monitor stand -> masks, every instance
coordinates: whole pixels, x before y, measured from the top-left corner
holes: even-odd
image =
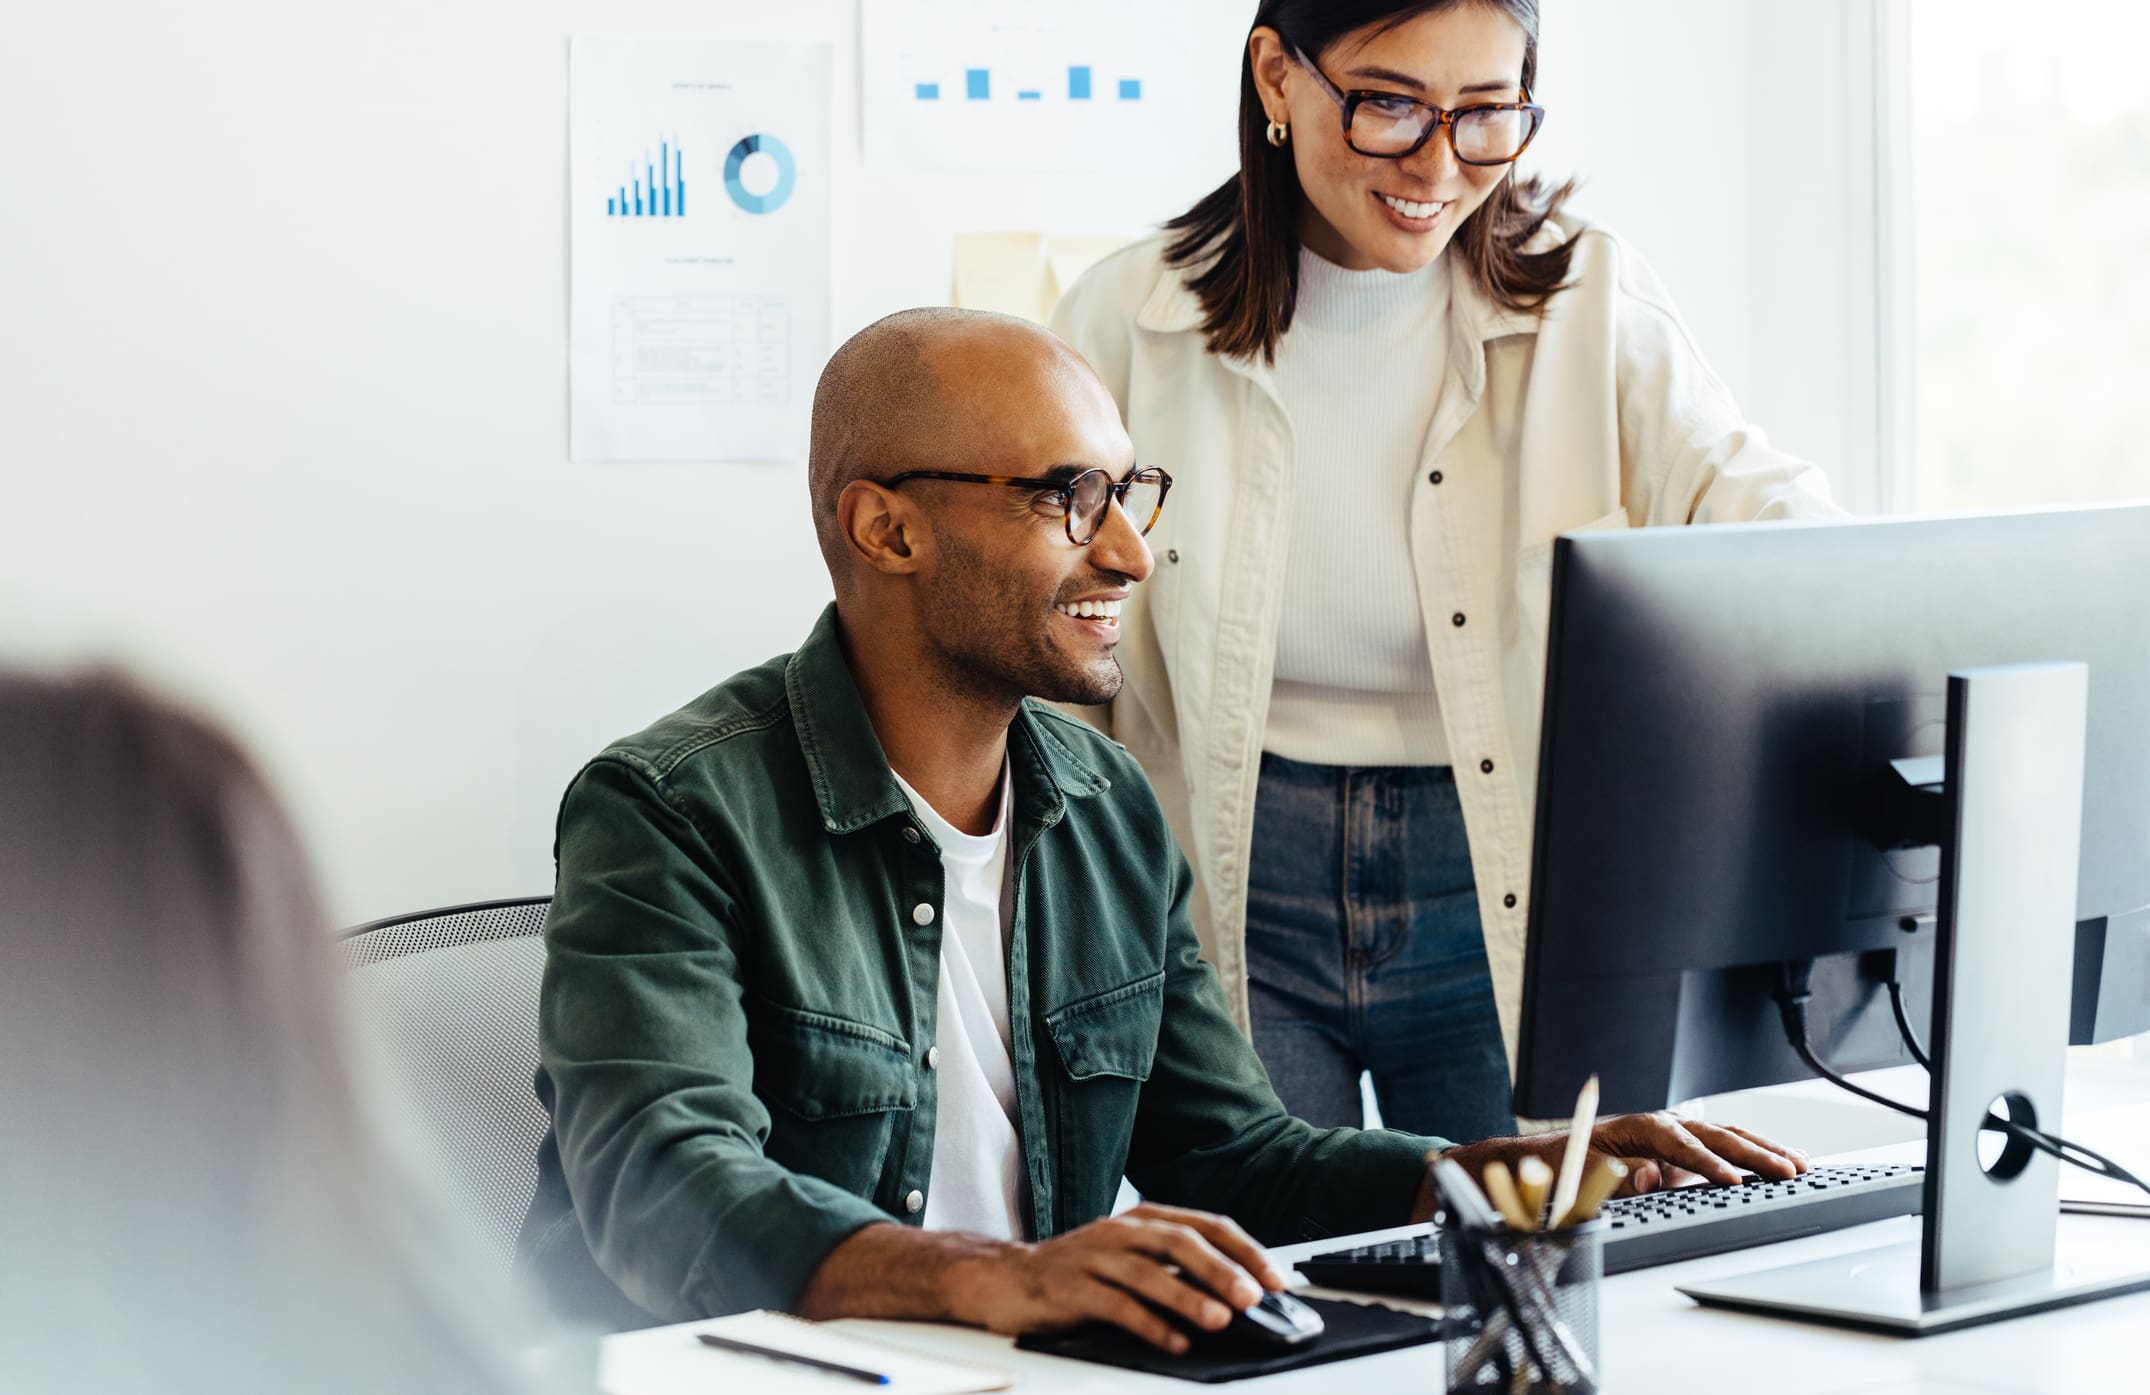
[[[1980,1159],[1981,1125],[1990,1109],[2051,1133],[2059,1126],[2069,1020],[2089,671],[2080,663],[2044,663],[1972,670],[1949,676],[1941,887],[1937,931],[1930,1109],[1921,1241],[1691,1285],[1679,1291],[1705,1304],[1913,1337],[2150,1288],[2141,1248],[2113,1242],[2107,1226],[2058,1229],[2058,1161],[2011,1137],[1991,1162]]]

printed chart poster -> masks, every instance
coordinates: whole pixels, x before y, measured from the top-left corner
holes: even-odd
[[[1201,7],[1181,0],[863,0],[863,113],[866,160],[874,169],[952,171],[1100,170],[1153,158],[1160,145],[1182,144],[1216,113],[1202,110],[1186,57],[1199,49]]]
[[[647,37],[577,36],[570,55],[570,458],[575,461],[786,461],[804,458],[814,380],[828,354],[831,224],[830,49],[821,45]]]

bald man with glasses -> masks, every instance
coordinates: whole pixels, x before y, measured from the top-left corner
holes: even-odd
[[[1144,536],[1165,505],[1170,476],[1138,463],[1111,397],[1079,356],[1035,325],[971,312],[920,309],[869,326],[834,355],[816,392],[809,478],[815,524],[837,597],[797,652],[736,676],[589,762],[567,790],[559,815],[537,1087],[553,1118],[519,1252],[569,1311],[625,1327],[770,1307],[807,1315],[924,1318],[1027,1333],[1101,1318],[1172,1351],[1284,1283],[1261,1246],[1396,1224],[1428,1213],[1424,1159],[1446,1141],[1389,1131],[1315,1128],[1286,1115],[1201,954],[1189,915],[1190,875],[1142,772],[1115,743],[1039,701],[1100,704],[1119,691],[1118,606],[1154,567]],[[1598,1141],[1731,1172],[1706,1146],[1645,1119]],[[1552,1135],[1456,1149],[1468,1166],[1558,1149]],[[1711,1143],[1745,1166],[1789,1176],[1790,1157],[1740,1140]],[[1123,1174],[1150,1200],[1112,1217]]]

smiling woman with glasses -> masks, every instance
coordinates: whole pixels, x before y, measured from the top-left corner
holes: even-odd
[[[1437,131],[1445,133],[1457,162],[1478,167],[1510,164],[1524,152],[1544,118],[1543,108],[1527,103],[1476,103],[1451,111],[1411,96],[1377,90],[1340,91],[1302,51],[1293,47],[1292,57],[1339,108],[1346,142],[1356,153],[1380,159],[1400,159],[1416,154]]]
[[[1139,457],[1172,461],[1182,492],[1151,538],[1160,566],[1122,607],[1123,687],[1102,721],[1146,765],[1197,873],[1210,954],[1287,1107],[1318,1124],[1360,1123],[1362,1070],[1389,1126],[1465,1139],[1510,1132],[1508,1050],[1519,1009],[1552,541],[1561,531],[1833,513],[1820,472],[1770,447],[1705,364],[1650,267],[1614,235],[1566,211],[1569,192],[1517,169],[1558,102],[1538,89],[1538,0],[1261,0],[1243,52],[1239,172],[1148,242],[1092,269],[1061,303],[1054,325],[1113,389]]]

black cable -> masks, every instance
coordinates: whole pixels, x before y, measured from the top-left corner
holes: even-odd
[[[2150,1192],[2150,1184],[2132,1174],[2111,1159],[2085,1146],[2012,1121],[2000,1120],[1999,1125],[2012,1135],[2060,1160],[2096,1175]]]
[[[2150,1192],[2150,1187],[2112,1160],[2088,1148],[2002,1116],[1989,1114],[1983,1127],[2004,1132],[2058,1159],[2088,1171]],[[1898,957],[1893,951],[1888,954],[1888,968],[1885,980],[1900,1035],[1905,1045],[1918,1064],[1931,1072],[1931,1062],[1909,1020],[1902,983],[1896,971]]]
[[[1893,1099],[1853,1083],[1824,1064],[1812,1050],[1809,1041],[1805,1007],[1810,998],[1811,961],[1788,961],[1782,966],[1776,996],[1787,1039],[1804,1064],[1819,1077],[1861,1098],[1930,1124],[1930,1112]],[[2083,1170],[2150,1192],[2150,1185],[2095,1150],[1990,1112],[1982,1122],[1982,1129],[2005,1133],[2030,1147]],[[1899,1028],[1906,1043],[1922,1066],[1932,1069],[1912,1030],[1902,1003],[1901,988],[1892,973],[1889,986]]]
[[[1892,952],[1889,974],[1886,981],[1893,1012],[1903,1041],[1916,1063],[1930,1072],[1932,1068],[1930,1060],[1910,1023],[1904,997],[1903,987],[1895,971],[1895,958]]]
[[[1840,1088],[1869,1101],[1924,1122],[1930,1118],[1927,1111],[1898,1101],[1856,1084],[1833,1071],[1818,1058],[1809,1045],[1805,1006],[1811,998],[1811,961],[1792,961],[1781,966],[1780,981],[1775,993],[1785,1033],[1792,1048],[1811,1072]]]

